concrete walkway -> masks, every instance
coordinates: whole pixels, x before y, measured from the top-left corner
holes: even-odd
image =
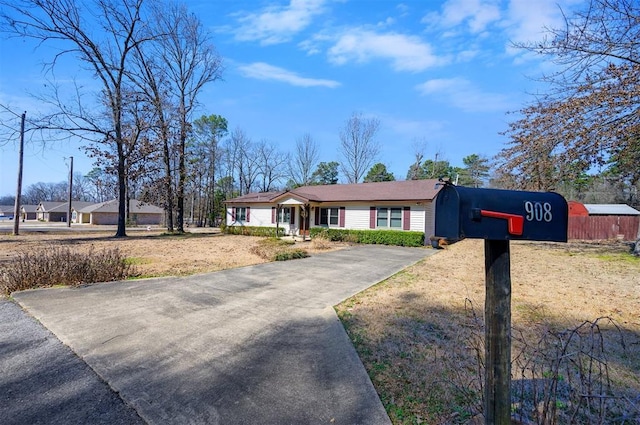
[[[271,263],[183,278],[163,278],[92,285],[80,288],[37,290],[14,293],[14,299],[76,353],[146,422],[152,424],[388,424],[389,420],[361,363],[331,306],[435,252],[431,250],[378,246],[358,246],[301,260]]]

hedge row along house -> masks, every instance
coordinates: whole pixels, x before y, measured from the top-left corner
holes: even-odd
[[[322,227],[361,230],[377,229],[424,232],[426,241],[434,233],[435,207],[434,200],[442,185],[437,179],[369,183],[304,186],[287,191],[256,193],[251,193],[226,201],[226,225],[233,226],[279,227],[284,229],[285,234],[295,236],[309,235],[310,227]]]

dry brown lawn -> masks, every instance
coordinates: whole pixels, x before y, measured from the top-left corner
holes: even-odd
[[[178,276],[208,272],[262,263],[270,261],[253,252],[264,238],[247,236],[225,235],[218,232],[186,233],[182,235],[168,235],[159,230],[130,232],[127,238],[112,238],[114,231],[78,232],[37,232],[33,231],[23,232],[20,236],[0,235],[0,266],[9,262],[22,252],[44,250],[54,246],[71,247],[79,252],[86,252],[91,248],[95,251],[116,248],[135,266],[138,275],[142,277],[169,276]],[[304,249],[310,253],[339,248],[338,244],[307,242],[296,242],[295,247]]]
[[[477,355],[483,355],[482,329],[485,289],[483,240],[466,240],[455,244],[338,306],[337,310],[365,365],[394,423],[468,423],[478,420],[481,404],[479,385],[482,378]],[[612,243],[602,245],[573,243],[566,244],[511,242],[513,357],[525,352],[530,356],[541,351],[535,344],[545,335],[560,335],[566,339],[571,333],[561,331],[576,328],[585,321],[593,321],[604,316],[595,326],[588,324],[575,333],[574,340],[595,341],[596,347],[586,348],[603,359],[611,382],[630,401],[621,409],[640,409],[640,260],[628,254],[628,245]],[[556,423],[565,423],[562,414],[578,406],[561,397],[553,404],[559,411],[555,416]],[[512,365],[513,378],[530,378],[532,374],[520,370],[522,357]],[[603,335],[606,353],[600,353],[597,345]],[[570,378],[560,371],[560,380]],[[591,378],[595,383],[597,376],[595,370]],[[619,342],[624,337],[624,348]]]
[[[449,247],[340,305],[336,309],[356,347],[393,422],[417,424],[424,423],[446,424],[477,422],[481,404],[479,387],[481,372],[476,355],[482,352],[482,320],[484,304],[484,253],[482,241],[466,240]],[[608,380],[618,395],[626,396],[628,414],[638,414],[629,423],[638,423],[640,416],[640,259],[627,255],[628,247],[621,243],[591,244],[515,243],[511,244],[513,351],[514,358],[532,348],[545,335],[573,335],[577,339],[603,335],[605,353],[595,353],[605,363]],[[54,246],[66,246],[81,252],[117,247],[137,269],[138,275],[143,277],[194,274],[262,263],[269,260],[257,254],[264,250],[264,238],[206,233],[166,235],[158,231],[135,231],[128,238],[114,239],[111,232],[51,233],[27,232],[20,236],[0,235],[0,267],[9,264],[20,252],[46,250]],[[341,247],[324,241],[295,243],[295,248],[302,248],[312,253]],[[555,416],[556,423],[565,423],[562,415],[576,406],[562,395],[553,405],[560,411]],[[525,381],[533,375],[521,371],[514,361],[514,379]],[[561,333],[605,316],[594,327],[589,323],[574,334]],[[603,375],[596,369],[592,381]]]

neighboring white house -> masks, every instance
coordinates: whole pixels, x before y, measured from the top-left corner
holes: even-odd
[[[21,206],[20,211],[21,209],[21,216],[23,221],[28,220],[36,220],[37,218],[37,209],[38,205],[32,205],[26,204]]]
[[[226,201],[226,223],[230,226],[241,226],[282,227],[288,235],[308,235],[311,227],[331,227],[349,229],[389,229],[424,232],[426,240],[434,234],[435,207],[434,200],[441,187],[437,180],[410,180],[404,181],[331,185],[305,186],[288,191],[278,192],[252,193]]]

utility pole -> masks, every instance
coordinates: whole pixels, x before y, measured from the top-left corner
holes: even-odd
[[[69,182],[68,199],[67,222],[67,227],[71,227],[72,205],[72,195],[73,173],[73,156],[71,156],[70,159],[70,163]]]
[[[14,224],[13,235],[19,235],[19,225],[20,217],[21,197],[22,183],[23,167],[24,138],[24,131],[26,115],[26,112],[24,112],[21,117],[21,126],[20,137],[19,154],[18,177],[16,194],[14,208]]]

